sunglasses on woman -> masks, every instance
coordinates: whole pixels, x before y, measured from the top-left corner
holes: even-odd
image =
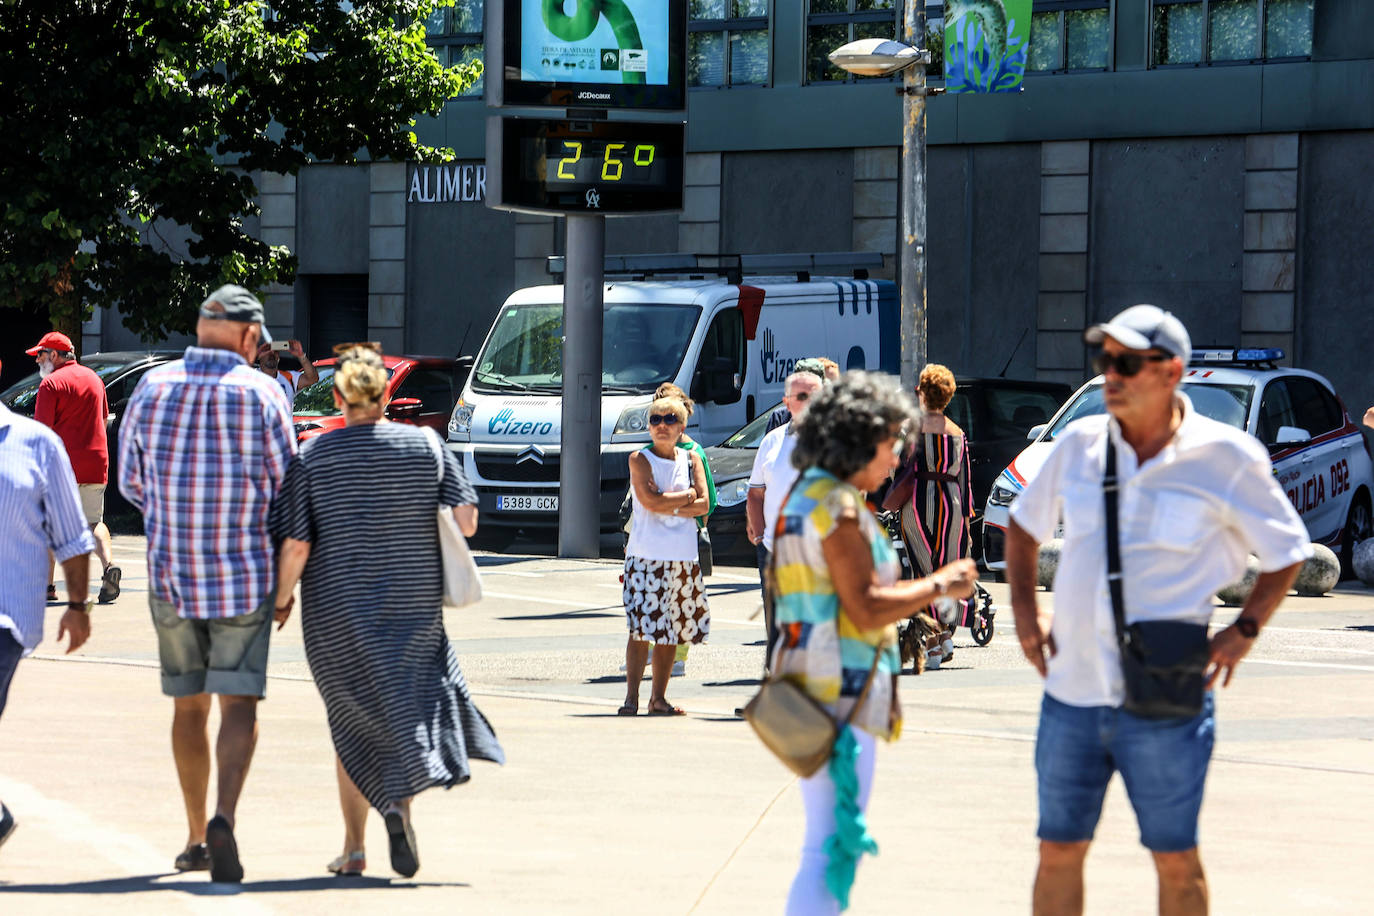
[[[1124,353],[1114,356],[1102,351],[1093,359],[1093,367],[1098,374],[1105,374],[1110,369],[1114,369],[1118,375],[1124,378],[1134,377],[1143,369],[1145,362],[1162,362],[1172,359],[1172,355],[1164,354],[1148,354]]]
[[[656,426],[661,424],[670,426],[675,425],[679,422],[679,418],[675,415],[671,414],[664,415],[656,414],[651,414],[648,418],[650,426]]]

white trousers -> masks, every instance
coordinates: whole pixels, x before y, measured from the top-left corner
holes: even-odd
[[[800,866],[791,886],[786,907],[786,916],[837,916],[840,912],[837,902],[826,886],[825,871],[828,861],[824,846],[826,841],[835,831],[835,788],[826,764],[814,776],[800,780],[800,788],[806,819]],[[861,751],[855,765],[859,784],[858,804],[861,811],[866,811],[874,777],[876,737],[861,729],[849,727]]]

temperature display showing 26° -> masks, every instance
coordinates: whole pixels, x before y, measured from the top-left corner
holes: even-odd
[[[565,212],[660,212],[682,208],[685,130],[681,122],[633,122],[550,120],[505,118],[501,126],[507,167],[502,186],[503,203],[532,209]]]

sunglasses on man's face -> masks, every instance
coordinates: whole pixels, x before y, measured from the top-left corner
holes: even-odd
[[[1113,369],[1120,377],[1127,378],[1137,375],[1143,368],[1146,362],[1162,362],[1174,358],[1167,354],[1148,354],[1122,353],[1114,356],[1105,352],[1097,354],[1093,361],[1093,367],[1097,373],[1105,375],[1109,369]]]
[[[671,414],[664,415],[656,414],[651,414],[648,418],[650,426],[666,425],[670,426],[675,425],[679,422],[679,418],[675,415]]]
[[[789,397],[799,402],[807,402],[810,396],[809,392],[804,391],[798,392],[789,395]]]

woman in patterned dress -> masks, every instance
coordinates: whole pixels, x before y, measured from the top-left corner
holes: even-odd
[[[420,864],[411,817],[411,798],[431,786],[455,786],[469,780],[471,758],[503,763],[504,754],[491,726],[474,704],[442,621],[442,571],[435,520],[440,506],[449,507],[465,535],[477,529],[476,496],[456,459],[429,430],[385,420],[387,374],[379,355],[362,346],[342,351],[334,378],[334,398],[344,412],[346,427],[309,441],[289,470],[272,510],[273,531],[282,539],[275,619],[283,625],[290,614],[295,583],[301,581],[302,627],[306,657],[325,706],[336,755],[336,773],[345,830],[343,853],[326,867],[337,875],[360,875],[365,868],[364,837],[369,805],[384,816],[393,870],[409,878]]]
[[[963,430],[943,414],[956,389],[954,376],[946,366],[930,363],[920,374],[917,391],[923,409],[907,460],[917,465],[911,501],[901,509],[902,534],[916,575],[923,576],[949,562],[971,556],[970,521],[973,510],[970,488],[970,460]],[[935,668],[953,658],[953,629],[969,611],[968,602],[959,602],[955,620],[941,619],[934,603],[925,610],[940,623],[942,632],[933,633],[925,647],[927,668]]]
[[[895,647],[896,625],[940,596],[965,597],[972,594],[977,572],[972,560],[959,560],[919,579],[900,580],[900,564],[885,530],[866,506],[866,493],[875,490],[897,465],[896,441],[913,408],[909,398],[884,376],[854,371],[821,392],[798,422],[793,462],[802,472],[780,512],[774,543],[771,574],[779,639],[772,661],[772,671],[798,684],[840,723],[853,711],[853,719],[841,732],[828,765],[799,783],[807,818],[801,860],[788,897],[787,915],[835,914],[846,907],[858,856],[875,848],[862,817],[872,787],[876,738],[891,740],[900,733],[901,717],[896,687],[901,665]]]
[[[648,715],[682,715],[684,710],[669,703],[665,695],[678,643],[703,643],[709,631],[709,611],[698,558],[695,518],[710,511],[704,465],[695,453],[676,447],[688,415],[683,402],[674,398],[658,398],[649,407],[651,445],[630,455],[629,462],[634,516],[626,552],[623,580],[623,596],[629,632],[626,651],[627,694],[618,714],[630,716],[638,713],[638,692],[652,644],[652,689],[647,709]]]

